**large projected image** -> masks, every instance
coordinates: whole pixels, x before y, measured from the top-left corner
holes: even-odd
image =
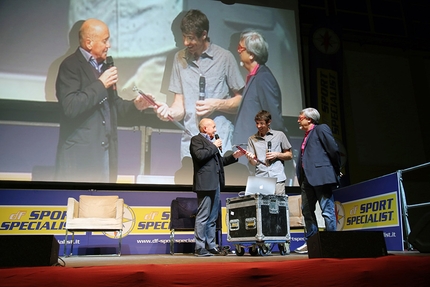
[[[207,34],[210,43],[226,50],[233,66],[225,78],[207,72],[203,91],[207,107],[217,99],[225,100],[238,99],[238,107],[231,110],[213,106],[206,116],[215,120],[218,133],[223,142],[222,154],[232,153],[239,146],[246,149],[249,136],[257,132],[254,110],[263,107],[272,113],[272,129],[285,131],[296,155],[302,137],[292,137],[289,131],[297,129],[297,125],[288,126],[284,120],[288,118],[295,118],[303,108],[303,98],[296,0],[287,10],[243,4],[225,5],[221,1],[203,0],[164,0],[150,1],[114,0],[106,1],[74,0],[66,1],[44,0],[31,1],[19,0],[5,0],[0,2],[0,36],[2,40],[0,58],[1,105],[10,106],[20,114],[18,122],[14,117],[2,116],[0,124],[0,180],[6,179],[48,181],[56,181],[56,156],[58,141],[61,136],[59,130],[61,114],[56,93],[56,84],[60,63],[76,51],[79,45],[78,32],[84,20],[91,18],[99,19],[109,26],[110,44],[108,55],[112,57],[118,70],[118,80],[115,91],[125,100],[133,100],[139,95],[138,90],[151,95],[158,104],[171,108],[177,105],[178,94],[183,96],[184,115],[176,121],[163,121],[152,107],[139,112],[135,111],[118,118],[118,178],[107,182],[150,184],[192,184],[192,164],[189,152],[190,137],[198,133],[196,110],[195,106],[202,92],[202,80],[185,81],[189,88],[172,84],[175,78],[175,55],[179,55],[186,48],[180,26],[185,13],[191,9],[198,9],[206,15],[209,21],[209,30]],[[249,71],[241,53],[240,46],[242,32],[251,30],[261,33],[268,45],[268,59],[265,64],[274,76],[274,86],[279,85],[279,93],[282,97],[273,102],[265,102],[258,92],[253,100],[246,86]],[[253,175],[255,169],[243,156],[238,163],[226,167],[226,185],[245,185],[248,175]],[[87,157],[88,162],[81,167],[86,177],[75,176],[61,177],[62,181],[104,182],[97,177],[91,178],[91,166],[93,159]],[[296,185],[295,164],[293,160],[284,162],[287,186]],[[42,123],[32,116],[40,108],[42,112],[48,108],[55,117]],[[36,109],[30,113],[25,110],[20,111],[20,105]]]

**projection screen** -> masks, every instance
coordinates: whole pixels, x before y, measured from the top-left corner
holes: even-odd
[[[55,0],[1,0],[0,5],[0,102],[4,111],[0,118],[0,180],[13,180],[54,181],[56,148],[58,143],[59,109],[55,92],[55,82],[60,62],[78,48],[78,29],[83,20],[90,18],[99,18],[109,26],[112,46],[109,51],[119,71],[118,94],[125,99],[133,99],[137,93],[131,89],[135,86],[152,95],[160,102],[173,103],[173,94],[168,90],[173,56],[177,51],[184,48],[179,23],[185,11],[197,8],[207,15],[210,23],[209,35],[211,42],[232,51],[244,80],[248,72],[240,64],[237,48],[240,33],[245,30],[253,29],[262,33],[269,45],[269,59],[266,65],[270,68],[278,82],[282,92],[282,117],[295,118],[303,107],[303,89],[298,22],[297,1],[290,1],[288,9],[281,9],[243,4],[225,5],[221,1],[201,0],[111,0],[102,1],[82,0],[59,1]],[[181,157],[180,143],[183,132],[172,123],[159,121],[152,109],[146,109],[139,118],[119,119],[119,166],[118,183],[155,184],[192,184],[192,165],[190,159]],[[243,162],[226,167],[226,185],[244,185],[248,176],[254,171]],[[297,185],[294,178],[294,161],[284,163],[287,176],[287,186]],[[294,149],[297,154],[301,138],[292,136],[286,133]],[[288,131],[296,130],[297,126],[285,126]],[[234,143],[232,149],[223,151],[227,153],[235,150]]]

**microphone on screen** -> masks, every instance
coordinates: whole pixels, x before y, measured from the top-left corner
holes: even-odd
[[[114,66],[114,62],[112,56],[107,56],[106,61],[106,69],[108,69]],[[112,84],[112,88],[115,92],[116,90],[116,84],[114,84],[113,86]]]
[[[114,62],[112,56],[107,56],[106,59],[106,63],[107,69],[108,69],[114,66]]]
[[[272,145],[271,141],[268,141],[267,146],[267,152],[271,152],[272,146]],[[270,160],[266,159],[266,165],[269,166],[270,164]]]
[[[217,134],[215,134],[215,138],[216,140],[219,139],[219,135]],[[222,146],[220,146],[219,149],[222,153]]]
[[[205,100],[205,78],[204,76],[200,76],[199,81],[199,100]]]

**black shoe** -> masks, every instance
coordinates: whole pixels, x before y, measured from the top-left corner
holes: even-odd
[[[218,256],[226,256],[228,252],[225,250],[221,250],[217,247],[214,247],[214,248],[207,250],[212,254]]]
[[[209,251],[203,248],[196,250],[195,251],[194,255],[198,257],[202,257],[213,256],[213,254],[209,252]]]

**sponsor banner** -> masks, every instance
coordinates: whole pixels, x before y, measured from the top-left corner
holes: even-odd
[[[337,228],[338,231],[361,230],[383,231],[388,251],[404,251],[400,201],[398,179],[397,173],[393,173],[388,175],[364,182],[335,190],[334,194],[336,210]]]
[[[122,242],[122,254],[162,254],[170,252],[170,231],[169,227],[170,217],[170,207],[155,207],[131,206],[125,205],[124,226]],[[20,206],[2,206],[0,217],[1,224],[0,234],[26,235],[31,234],[50,234],[55,235],[60,245],[64,246],[65,236],[66,206],[40,206],[22,205]],[[78,255],[91,254],[91,249],[108,253],[114,253],[118,243],[119,234],[112,232],[76,232],[74,239],[74,249],[73,254]],[[194,232],[177,232],[175,234],[175,252],[193,252]],[[304,244],[303,229],[296,229],[291,231],[291,251]],[[227,242],[227,228],[224,221],[222,246],[230,246],[231,250],[235,250],[235,244]],[[72,242],[70,233],[68,239],[69,248]],[[278,251],[277,245],[275,243],[272,251]],[[224,206],[222,210],[225,219],[226,208]],[[63,256],[63,246],[58,252]],[[250,246],[251,242],[244,245]]]
[[[8,234],[21,235],[28,234],[55,235],[64,234],[65,230],[66,214],[66,206],[30,206],[26,205],[14,206],[5,206],[1,205],[0,220],[0,234],[4,235]]]
[[[309,81],[310,91],[309,100],[305,106],[317,108],[321,116],[320,122],[328,125],[331,129],[334,137],[339,147],[341,158],[341,167],[347,169],[347,152],[344,144],[346,139],[343,122],[344,118],[341,107],[343,106],[342,96],[343,92],[343,80],[342,76],[343,72],[343,60],[342,31],[341,26],[335,16],[326,16],[328,17],[316,18],[310,30],[309,39]],[[342,185],[349,185],[349,173],[346,171],[342,171],[344,175],[341,179]]]
[[[342,38],[340,25],[335,17],[326,17],[317,19],[310,30],[309,57],[310,79],[310,106],[317,107],[321,115],[321,121],[329,125],[331,116],[330,110],[336,113],[335,117],[340,118],[340,111],[338,108],[340,105],[340,99],[339,95],[342,90],[342,75],[343,51],[341,38]],[[338,127],[340,132],[341,127],[340,122]]]
[[[392,173],[387,175],[366,181],[356,184],[344,187],[334,190],[335,200],[342,202],[357,200],[374,196],[377,196],[382,194],[395,192],[397,195],[399,192],[398,178],[396,173]]]
[[[1,205],[0,222],[0,234],[16,235],[33,234],[42,234],[65,235],[65,229],[67,210],[67,206],[50,206],[28,205],[6,206]],[[125,205],[123,237],[128,235],[145,234],[168,234],[170,231],[169,227],[170,219],[170,206],[157,207],[151,206],[132,206]],[[105,235],[112,238],[118,238],[118,234],[114,233],[92,232],[95,235]],[[225,223],[222,228],[225,229]],[[225,215],[225,207],[223,211]]]
[[[379,196],[372,197],[354,201],[341,203],[337,201],[336,204],[336,208],[338,216],[338,230],[360,230],[381,227],[398,226],[399,222],[398,205],[396,193],[393,192]],[[343,213],[343,216],[339,215]]]
[[[125,200],[124,226],[122,242],[123,254],[164,254],[170,252],[170,202],[177,197],[196,197],[193,192],[139,192],[117,191],[113,192],[68,190],[9,190],[1,189],[0,194],[0,235],[9,234],[23,235],[48,234],[55,235],[60,245],[60,254],[62,254],[65,237],[66,206],[69,196],[78,199],[80,195],[108,195],[117,194]],[[403,241],[400,216],[397,174],[392,175],[336,190],[334,196],[337,203],[338,226],[342,226],[342,230],[384,230],[388,250],[403,250],[402,241]],[[74,243],[75,247],[74,254],[87,254],[87,249],[101,246],[116,247],[118,243],[118,234],[107,232],[81,232],[75,234]],[[175,232],[176,252],[183,250],[188,250],[194,241],[193,232]],[[304,243],[303,229],[292,229],[291,234],[291,251]],[[223,219],[225,217],[225,203],[227,198],[237,197],[237,193],[226,192],[221,194]],[[234,250],[234,245],[226,241],[227,227],[223,220],[223,245],[230,245]],[[70,235],[67,243],[71,243]],[[338,222],[343,221],[342,225]]]
[[[318,102],[318,110],[324,122],[330,126],[334,137],[338,142],[343,142],[342,133],[342,125],[341,121],[339,91],[338,72],[334,70],[328,69],[317,68],[317,92],[319,101]]]
[[[170,250],[170,202],[177,197],[195,197],[195,193],[189,192],[134,192],[120,191],[116,192],[98,191],[60,190],[8,190],[2,189],[0,193],[0,235],[34,235],[38,234],[49,235],[55,235],[60,245],[59,254],[63,255],[65,239],[65,228],[67,208],[66,204],[69,196],[79,200],[79,195],[108,195],[117,194],[125,200],[124,227],[122,237],[122,254],[168,254]],[[118,245],[119,234],[112,232],[75,232],[73,254],[91,254],[92,249],[101,251],[105,253],[114,253]],[[175,252],[193,252],[194,232],[175,232]],[[291,248],[296,248],[304,243],[303,229],[295,229],[291,237]],[[226,210],[225,203],[227,198],[237,197],[237,193],[228,193],[221,193],[222,213],[224,219]],[[228,245],[234,250],[235,246],[227,241],[227,226],[223,219],[223,234],[222,245]],[[67,239],[69,248],[72,241],[70,233]],[[275,245],[273,250],[278,250]]]

